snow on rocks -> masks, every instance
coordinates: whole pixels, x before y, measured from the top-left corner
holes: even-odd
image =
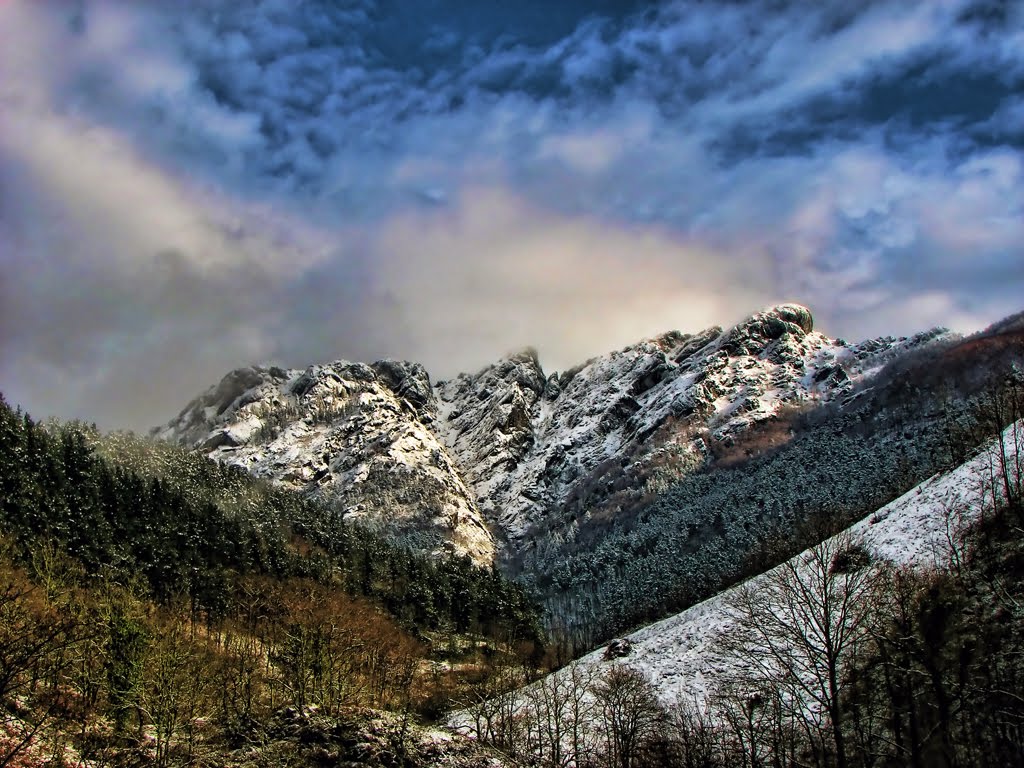
[[[857,348],[814,331],[811,312],[798,304],[783,304],[755,314],[732,329],[711,328],[695,335],[672,332],[588,361],[574,369],[546,377],[532,349],[505,359],[473,375],[464,374],[435,388],[442,416],[440,434],[475,493],[482,512],[501,529],[513,551],[528,545],[531,526],[556,513],[578,487],[603,471],[609,461],[641,461],[669,443],[678,442],[699,461],[706,455],[701,430],[710,430],[710,440],[729,440],[755,423],[772,418],[784,405],[826,401],[850,392],[864,365],[908,341],[895,339]]]
[[[430,425],[436,416],[436,406],[427,372],[419,365],[388,360],[369,365],[342,361],[298,371],[273,368],[249,368],[229,373],[222,382],[196,399],[175,420],[154,434],[204,451],[213,459],[244,468],[254,475],[329,498],[346,516],[380,523],[435,550],[465,554],[483,566],[493,562],[494,541],[480,514],[473,495]]]
[[[707,459],[709,442],[730,441],[752,425],[773,418],[785,405],[827,401],[848,396],[856,384],[903,350],[932,338],[879,339],[852,346],[815,331],[811,311],[799,305],[783,304],[757,313],[730,329],[714,327],[697,334],[668,333],[590,360],[568,371],[547,375],[532,348],[509,356],[478,372],[434,384],[420,364],[385,360],[370,365],[343,361],[296,370],[257,366],[235,370],[154,433],[288,486],[328,496],[348,515],[376,519],[437,549],[469,554],[478,564],[511,557],[531,545],[532,530],[565,510],[570,499],[615,469],[627,484],[644,461],[671,454],[696,466]]]

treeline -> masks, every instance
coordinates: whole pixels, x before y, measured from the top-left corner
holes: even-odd
[[[541,644],[538,610],[520,587],[491,570],[477,568],[466,558],[432,558],[414,553],[376,533],[345,522],[338,511],[309,498],[256,481],[237,468],[227,467],[182,450],[124,435],[103,436],[81,425],[39,425],[0,398],[0,528],[25,556],[50,541],[79,561],[87,575],[125,584],[141,582],[156,602],[184,599],[194,618],[217,620],[230,612],[236,581],[246,575],[262,575],[280,579],[307,578],[378,603],[407,626],[417,630],[448,629]]]

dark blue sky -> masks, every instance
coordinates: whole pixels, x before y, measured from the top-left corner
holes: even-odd
[[[477,367],[516,347],[536,345],[547,368],[556,369],[660,331],[730,323],[770,302],[795,299],[812,307],[821,331],[853,338],[914,331],[938,324],[971,331],[1021,308],[1024,279],[1024,2],[563,2],[475,3],[434,0],[338,2],[11,2],[0,5],[0,391],[41,415],[56,414],[139,428],[162,420],[233,365],[271,360],[294,366],[333,358],[412,357],[442,376]]]

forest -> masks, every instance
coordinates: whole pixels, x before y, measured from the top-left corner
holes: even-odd
[[[182,450],[121,434],[103,435],[83,424],[38,424],[0,399],[0,740],[0,765],[192,765],[263,739],[284,710],[333,718],[370,708],[398,717],[388,735],[388,754],[403,754],[411,722],[433,720],[460,697],[480,659],[508,654],[536,667],[545,654],[538,610],[521,587],[462,558],[439,559],[412,552],[371,531],[347,524],[333,510]]]

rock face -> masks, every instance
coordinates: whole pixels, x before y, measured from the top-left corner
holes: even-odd
[[[730,441],[753,424],[773,418],[784,405],[827,401],[847,395],[856,381],[870,375],[903,350],[927,342],[935,333],[907,339],[882,338],[852,346],[816,332],[808,308],[786,303],[755,314],[731,329],[711,328],[697,334],[670,333],[591,360],[569,371],[546,376],[533,349],[511,355],[480,371],[433,384],[421,365],[394,361],[316,365],[302,371],[255,367],[235,370],[155,433],[280,483],[326,496],[349,516],[381,522],[429,550],[463,552],[481,564],[513,556],[528,544],[529,531],[614,467],[627,482],[631,467],[666,453],[694,468],[707,460],[709,443]]]
[[[288,371],[275,368],[249,368],[229,373],[219,384],[192,402],[174,421],[156,431],[157,436],[198,448],[217,460],[245,468],[252,474],[329,498],[348,517],[382,523],[423,549],[467,554],[479,564],[491,563],[495,546],[471,492],[441,441],[428,426],[435,420],[436,404],[428,376],[421,365],[383,360],[373,365],[341,362]]]

